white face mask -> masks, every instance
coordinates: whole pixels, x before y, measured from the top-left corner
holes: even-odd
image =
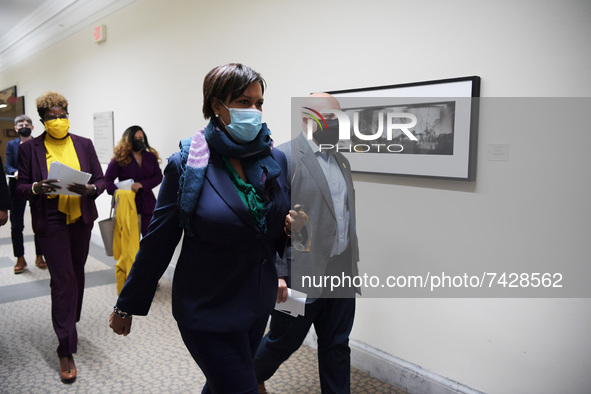
[[[231,121],[227,126],[219,116],[217,117],[224,125],[231,137],[239,143],[245,144],[254,140],[259,133],[262,127],[262,112],[256,109],[228,108],[222,101],[222,104],[229,110]]]

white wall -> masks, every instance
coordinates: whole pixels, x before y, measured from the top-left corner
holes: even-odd
[[[549,1],[527,0],[486,2],[466,0],[436,1],[373,0],[363,1],[183,1],[139,0],[98,22],[107,24],[107,42],[97,45],[91,41],[91,26],[0,74],[0,88],[17,84],[19,94],[26,96],[26,113],[35,115],[34,99],[47,90],[58,90],[70,100],[72,132],[92,137],[92,113],[114,110],[116,138],[131,124],[141,124],[164,158],[176,151],[178,141],[204,125],[201,113],[201,81],[206,72],[222,62],[239,61],[260,71],[268,82],[264,115],[279,144],[290,137],[290,97],[304,96],[313,91],[345,89],[474,75],[482,76],[481,97],[585,97],[591,95],[591,49],[591,3],[587,0]],[[355,174],[362,270],[376,266],[387,271],[400,260],[425,265],[487,263],[517,264],[530,257],[549,264],[577,261],[588,262],[591,209],[591,185],[587,174],[591,161],[584,148],[591,145],[589,133],[575,131],[574,149],[555,149],[547,130],[531,145],[533,129],[498,128],[498,119],[483,108],[479,130],[478,175],[475,183]],[[358,304],[353,338],[476,389],[496,393],[581,393],[589,391],[591,307],[590,299],[361,299]],[[437,201],[448,209],[435,215],[427,210],[396,212],[395,222],[389,206],[399,201]],[[510,144],[511,153],[509,162],[486,161],[486,145],[494,143]],[[415,245],[417,232],[434,241],[428,248]],[[99,197],[101,217],[107,217],[108,196]],[[518,236],[523,242],[511,242]]]

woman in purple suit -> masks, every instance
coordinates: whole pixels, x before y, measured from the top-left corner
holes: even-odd
[[[121,140],[114,149],[114,156],[109,164],[105,174],[107,182],[107,191],[110,195],[114,194],[117,188],[114,182],[118,177],[119,181],[133,180],[132,190],[136,193],[135,201],[138,214],[141,215],[141,230],[142,236],[146,235],[156,202],[152,189],[160,184],[163,178],[162,172],[159,165],[160,159],[156,150],[149,145],[147,136],[142,128],[138,125],[129,127],[124,133]]]
[[[70,383],[77,377],[77,371],[73,356],[77,349],[77,338],[76,324],[80,319],[85,279],[84,268],[88,254],[92,227],[95,220],[98,216],[94,200],[102,193],[106,186],[101,166],[91,140],[69,133],[68,102],[62,95],[54,92],[48,92],[36,99],[37,109],[46,130],[43,134],[20,145],[18,157],[18,171],[17,192],[20,197],[30,201],[33,229],[45,256],[51,279],[52,321],[59,343],[57,350],[60,368],[60,377],[64,383]],[[50,164],[56,161],[91,175],[87,184],[72,183],[65,187],[74,195],[50,194],[60,189],[55,179],[48,179],[48,171]]]

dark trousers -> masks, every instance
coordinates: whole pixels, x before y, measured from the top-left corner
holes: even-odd
[[[224,333],[191,330],[179,325],[179,329],[183,340],[188,350],[203,372],[207,380],[202,392],[203,394],[216,393],[246,393],[258,394],[258,384],[253,363],[253,359],[265,329],[268,316],[266,315],[261,317],[251,330],[247,331]]]
[[[16,182],[14,179],[10,179],[10,211],[11,235],[14,257],[20,257],[25,255],[23,234],[24,226],[24,215],[27,203],[27,200],[24,200],[18,197],[16,193]],[[34,236],[35,249],[36,255],[42,255],[42,253],[36,236]]]
[[[355,298],[320,298],[306,305],[305,316],[293,317],[274,310],[271,316],[270,330],[261,342],[254,361],[257,378],[259,382],[267,381],[285,360],[287,360],[301,345],[313,323],[318,339],[318,352],[319,374],[322,393],[350,393],[350,358],[349,337],[353,323],[355,311]]]
[[[57,350],[58,356],[63,357],[76,353],[78,340],[76,328],[76,324],[80,319],[85,282],[84,269],[89,250],[89,245],[93,223],[87,224],[80,218],[74,223],[66,225],[65,215],[57,210],[57,198],[50,200],[48,205],[47,220],[47,228],[43,234],[37,234],[40,245],[43,251],[49,269],[52,306],[52,320],[54,329],[57,335],[59,344]]]

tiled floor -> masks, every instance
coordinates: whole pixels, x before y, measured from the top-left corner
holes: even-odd
[[[30,229],[26,229],[25,245],[28,270],[18,276],[13,274],[14,260],[10,240],[10,223],[0,228],[0,393],[199,393],[204,383],[204,377],[183,344],[171,312],[171,280],[162,278],[148,317],[135,317],[131,334],[126,337],[116,336],[108,326],[108,316],[116,300],[114,260],[106,256],[101,248],[92,244],[86,267],[86,289],[81,322],[78,323],[79,349],[75,356],[79,377],[71,386],[61,383],[58,376],[57,341],[50,320],[49,273],[34,266],[33,237]],[[319,393],[316,351],[303,345],[278,371],[267,383],[269,393]],[[405,393],[353,368],[352,373],[352,393]]]

